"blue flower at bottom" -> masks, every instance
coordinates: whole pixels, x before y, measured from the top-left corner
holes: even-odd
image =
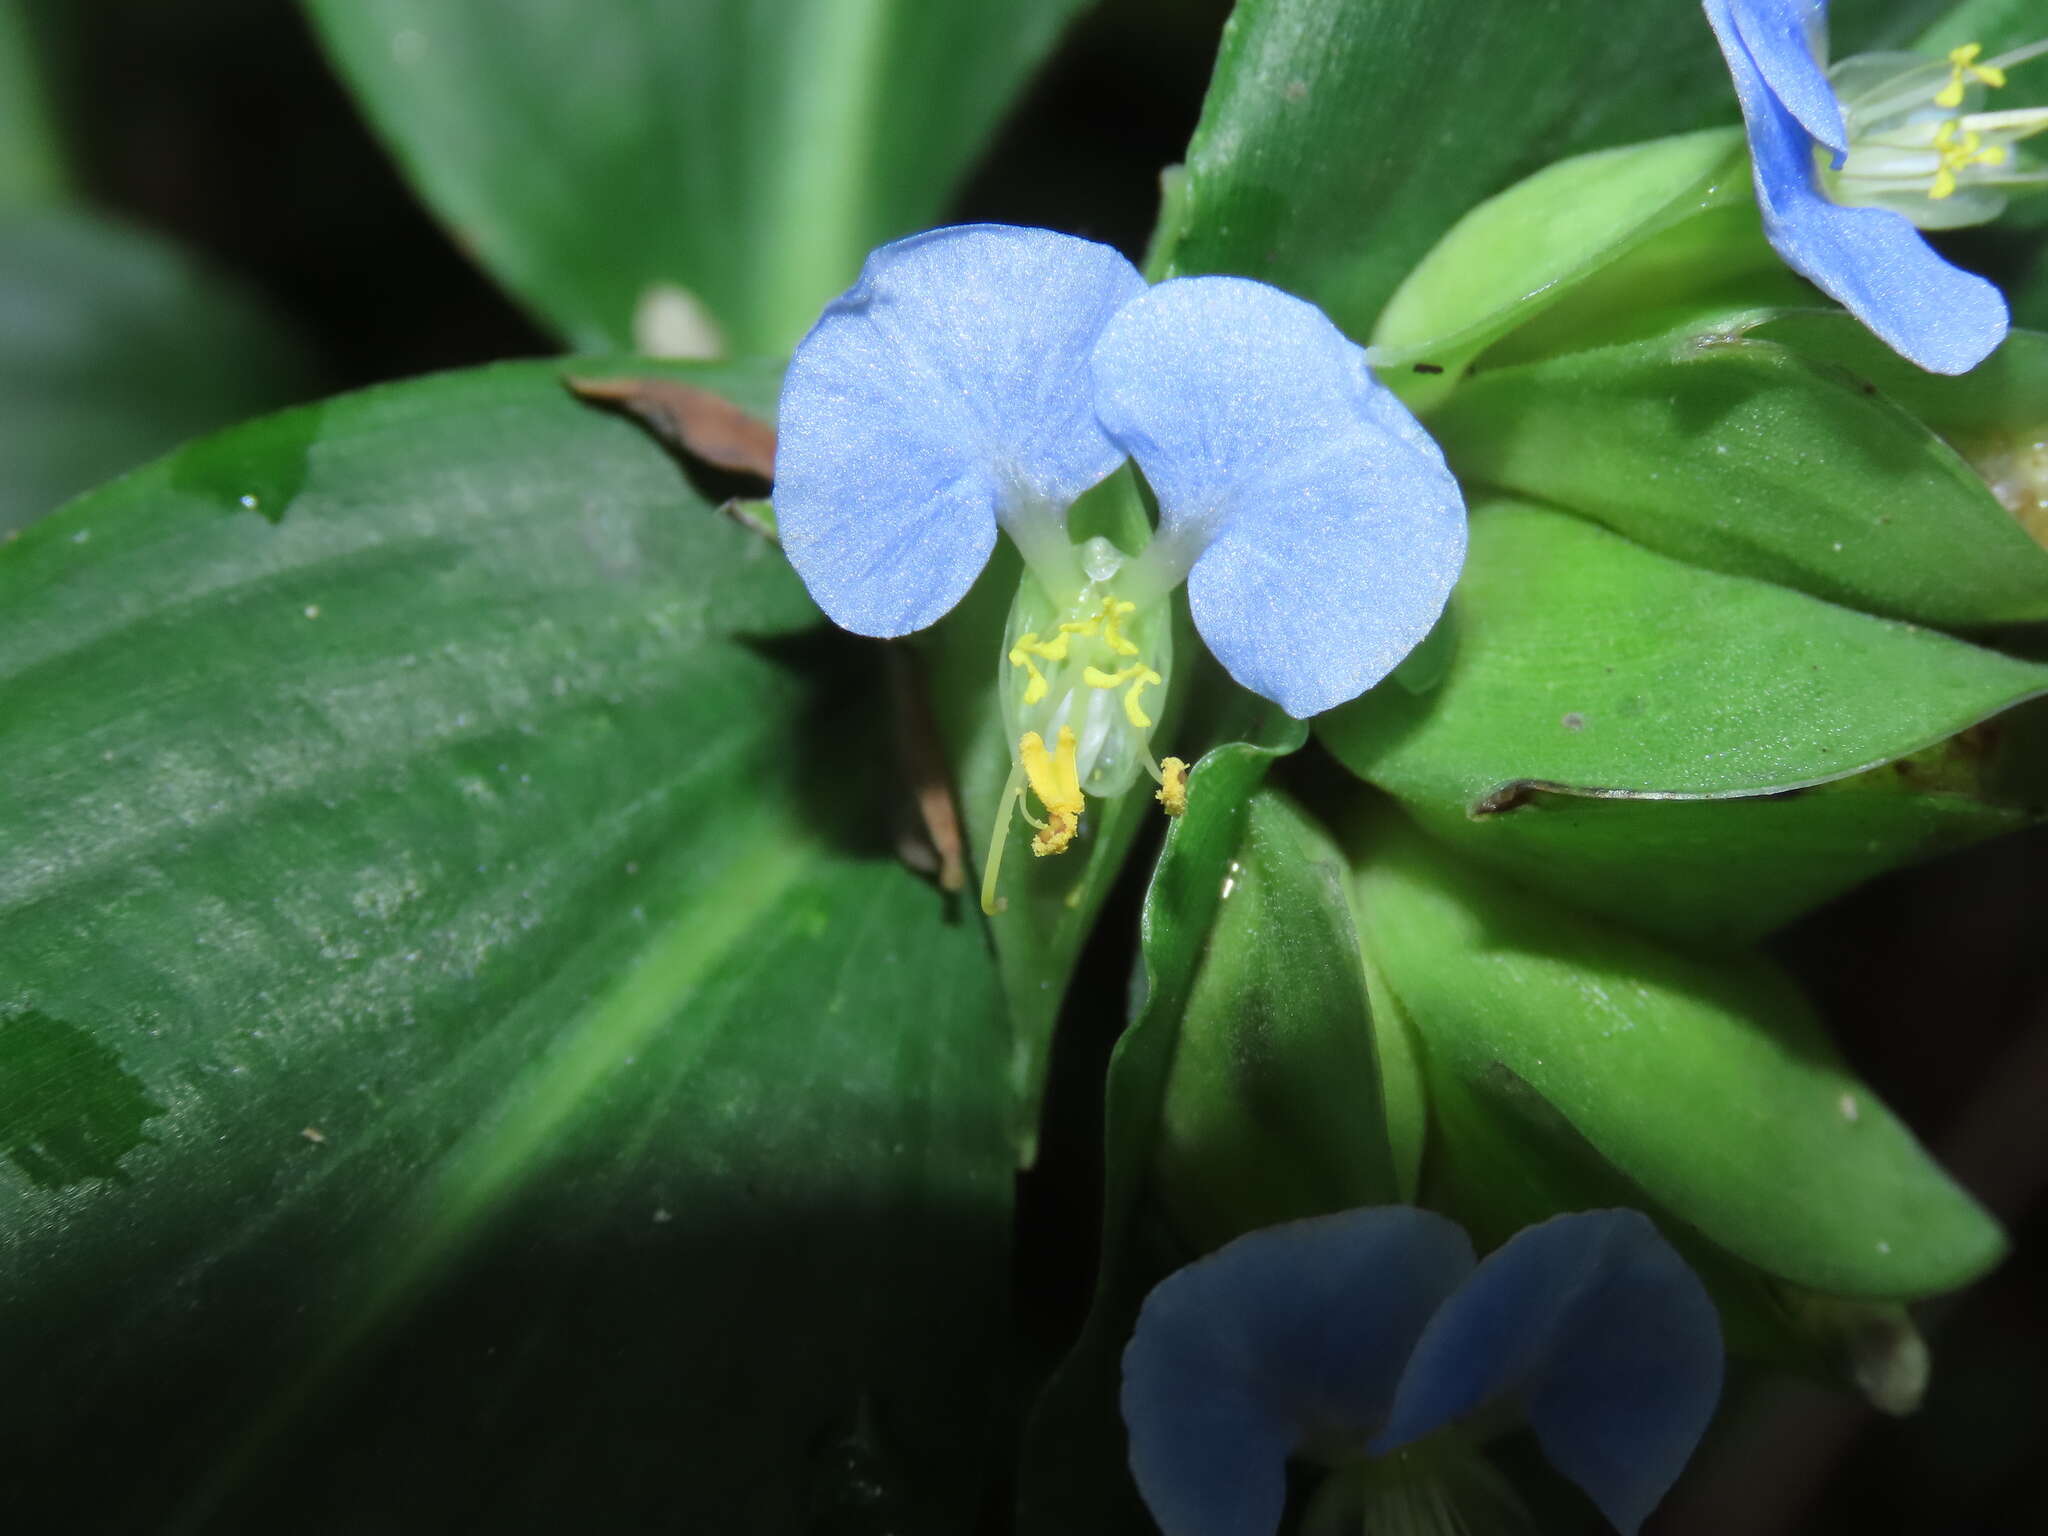
[[[1757,199],[1769,242],[1787,264],[1846,307],[1899,354],[1928,371],[1952,375],[1970,370],[2002,342],[2010,325],[2007,305],[1995,285],[1946,263],[1917,231],[1992,218],[2004,205],[1999,186],[2038,178],[2014,173],[2013,141],[2039,130],[2048,113],[1977,114],[1961,110],[1984,83],[2003,84],[2001,64],[2033,56],[2039,49],[2020,50],[2000,61],[1976,62],[1979,49],[1957,49],[1947,62],[1877,55],[1843,61],[1833,81],[1823,62],[1827,0],[1704,0],[1704,8],[1728,65],[1747,126]]]
[[[1336,1467],[1398,1451],[1502,1402],[1518,1404],[1550,1463],[1584,1490],[1618,1531],[1632,1536],[1681,1471],[1714,1412],[1724,1369],[1718,1315],[1702,1284],[1641,1213],[1615,1209],[1565,1215],[1526,1229],[1477,1265],[1467,1235],[1447,1218],[1409,1206],[1369,1207],[1256,1231],[1166,1278],[1147,1298],[1123,1361],[1122,1403],[1134,1480],[1165,1536],[1272,1536],[1283,1513],[1288,1458],[1303,1455]]]

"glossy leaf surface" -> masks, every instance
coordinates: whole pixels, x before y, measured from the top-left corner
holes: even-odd
[[[128,470],[190,437],[282,403],[304,393],[308,369],[281,321],[164,241],[85,213],[49,208],[0,214],[0,532],[23,525],[98,482]]]
[[[1781,583],[1851,607],[1948,627],[2048,618],[2048,551],[2032,543],[1962,457],[1875,388],[1772,341],[1686,332],[1478,374],[1433,415],[1430,422],[1460,474],[1583,513],[1662,553],[1714,570]]]
[[[651,342],[667,314],[717,354],[786,353],[829,299],[851,283],[870,247],[937,221],[945,198],[1081,0],[1017,0],[993,8],[974,0],[712,0],[655,4],[633,0],[306,0],[334,58],[428,203],[499,281],[577,349],[615,348]]]
[[[1480,874],[1388,815],[1371,824],[1353,848],[1362,936],[1418,1030],[1431,1074],[1502,1109],[1497,1083],[1520,1082],[1621,1173],[1715,1244],[1776,1276],[1831,1294],[1889,1299],[1918,1296],[1964,1284],[1990,1267],[2004,1251],[1997,1224],[1945,1176],[1888,1110],[1840,1063],[1796,989],[1762,959],[1697,960],[1656,946]]]
[[[982,938],[888,848],[889,781],[845,766],[894,760],[870,656],[828,635],[773,545],[718,514],[639,427],[572,399],[552,366],[510,365],[337,399],[201,442],[37,525],[0,554],[0,723],[10,790],[0,809],[0,1123],[6,1355],[39,1388],[6,1410],[17,1470],[0,1503],[104,1529],[598,1526],[801,1532],[844,1511],[956,1529],[971,1513],[1002,1313],[1010,1178],[1004,1012]],[[766,410],[773,370],[675,372]]]

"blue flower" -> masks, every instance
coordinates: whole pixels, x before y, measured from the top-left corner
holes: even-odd
[[[1931,372],[1966,373],[2001,343],[2010,323],[2005,301],[1993,284],[1944,262],[1916,231],[1985,221],[2003,210],[2006,186],[2042,179],[2021,166],[2014,145],[2048,125],[2048,109],[1978,112],[1985,88],[2003,86],[2006,68],[2048,50],[2044,43],[1984,61],[1977,45],[1955,49],[1944,62],[1897,54],[1854,57],[1829,70],[1824,65],[1827,0],[1704,0],[1705,11],[1729,66],[1748,129],[1757,198],[1768,240],[1786,263],[1835,298],[1902,356]]]
[[[1718,1315],[1702,1284],[1641,1213],[1617,1209],[1564,1215],[1524,1230],[1478,1265],[1463,1230],[1433,1212],[1397,1206],[1361,1209],[1256,1231],[1168,1277],[1147,1298],[1124,1358],[1122,1402],[1134,1479],[1165,1536],[1272,1536],[1285,1503],[1285,1463],[1295,1455],[1368,1476],[1378,1461],[1505,1403],[1519,1407],[1550,1463],[1584,1490],[1618,1531],[1633,1534],[1681,1471],[1714,1412],[1724,1370]]]
[[[1078,835],[1086,795],[1118,794],[1149,770],[1170,813],[1184,803],[1184,764],[1151,756],[1152,706],[1170,676],[1170,593],[1187,581],[1196,628],[1236,680],[1300,718],[1331,708],[1378,682],[1432,628],[1463,562],[1463,499],[1434,442],[1366,367],[1364,354],[1309,303],[1239,278],[1180,278],[1148,290],[1134,267],[1106,247],[1044,230],[985,225],[936,230],[878,249],[795,351],[781,397],[774,505],[790,561],[831,620],[856,633],[893,638],[932,624],[966,594],[1004,530],[1027,567],[997,666],[1014,764],[983,885],[990,911],[1005,823],[1027,784],[1044,809],[1033,851],[1058,854]],[[1139,552],[1069,536],[1068,507],[1131,455],[1159,499],[1158,534]]]

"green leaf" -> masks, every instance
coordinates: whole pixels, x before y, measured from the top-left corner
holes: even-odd
[[[1254,795],[1239,852],[1227,867],[1218,910],[1181,1018],[1154,1157],[1159,1193],[1175,1228],[1199,1251],[1209,1251],[1250,1230],[1286,1221],[1396,1199],[1396,1182],[1374,1038],[1374,1024],[1346,889],[1346,864],[1326,833],[1276,790]]]
[[[1694,0],[1646,0],[1620,8],[1607,0],[1544,0],[1537,15],[1526,0],[1241,0],[1228,26],[1200,124],[1190,144],[1173,227],[1163,231],[1154,273],[1234,272],[1271,282],[1316,301],[1345,329],[1362,338],[1401,279],[1454,223],[1482,200],[1563,155],[1733,120],[1733,101],[1723,64]]]
[[[1922,749],[2048,688],[2048,668],[1970,646],[1915,626],[1856,613],[1765,583],[1690,568],[1562,512],[1498,499],[1476,507],[1468,562],[1453,601],[1454,653],[1445,680],[1427,696],[1387,687],[1322,718],[1320,733],[1356,773],[1428,782],[1472,809],[1512,785],[1673,797],[1720,797],[1777,792],[1836,779]]]
[[[507,289],[578,349],[698,342],[697,354],[785,354],[832,296],[850,284],[869,248],[934,222],[947,196],[1081,0],[758,0],[657,4],[617,0],[305,0],[337,64],[426,200]]]
[[[82,213],[51,209],[0,214],[0,532],[22,526],[77,493],[140,464],[185,439],[287,401],[304,391],[308,373],[296,342],[273,316],[167,243]]]
[[[48,111],[42,76],[45,68],[37,43],[37,32],[21,0],[0,0],[0,209],[51,201],[65,193],[68,176],[64,156]]]
[[[1997,433],[2038,432],[2048,421],[2048,333],[2016,328],[1993,354],[1969,373],[1952,376],[1932,374],[1908,364],[1847,313],[1815,309],[1777,314],[1757,325],[1752,335],[1849,372],[1861,383],[1867,383],[1952,442]]]
[[[2036,0],[1960,0],[1911,45],[1914,49],[1940,58],[1953,48],[1978,41],[1992,54],[2033,42],[2048,34],[2048,25]]]
[[[1886,1107],[1840,1063],[1796,989],[1761,958],[1691,959],[1484,877],[1389,815],[1368,822],[1353,843],[1362,938],[1420,1034],[1432,1097],[1483,1105],[1463,1123],[1494,1128],[1507,1152],[1491,1169],[1466,1167],[1467,1187],[1524,1178],[1516,1138],[1578,1137],[1653,1200],[1727,1252],[1795,1285],[1850,1298],[1901,1300],[1956,1288],[1987,1271],[2005,1250],[1997,1224],[1943,1173]]]
[[[2023,825],[2039,792],[2001,782],[2007,767],[1996,737],[1937,744],[2048,688],[2048,669],[1768,585],[1689,568],[1562,513],[1502,501],[1476,508],[1470,557],[1451,606],[1452,661],[1441,684],[1425,694],[1385,686],[1319,721],[1319,736],[1354,772],[1392,792],[1435,834],[1523,879],[1619,919],[1694,942],[1745,941],[1883,869]]]
[[[1711,130],[1573,157],[1546,168],[1467,213],[1403,282],[1383,311],[1373,335],[1377,363],[1413,410],[1427,411],[1454,387],[1469,363],[1503,335],[1539,315],[1575,286],[1666,230],[1697,214],[1749,197],[1748,149],[1740,129]]]
[[[2027,537],[1967,461],[1874,387],[1773,341],[1686,329],[1678,333],[1477,374],[1433,414],[1430,425],[1461,476],[1577,510],[1663,553],[1718,571],[1778,582],[1848,606],[1938,625],[1963,626],[2048,618],[2048,552]]]
[[[1010,1181],[1004,1012],[983,940],[886,847],[894,755],[871,652],[829,635],[775,548],[716,511],[640,428],[573,400],[551,367],[521,363],[382,389],[265,420],[196,445],[41,522],[0,555],[0,710],[9,792],[0,803],[0,1125],[6,1357],[37,1388],[6,1411],[19,1508],[62,1508],[79,1527],[143,1530],[369,1526],[813,1531],[849,1517],[933,1530],[970,1523],[1002,1321]],[[773,369],[669,371],[761,409],[775,396]]]
[[[1939,433],[1983,477],[1995,496],[2037,543],[2048,543],[2048,399],[2048,333],[2017,328],[1991,357],[1967,374],[1951,377],[1927,373],[1903,361],[1848,315],[1828,310],[1804,310],[1775,316],[1758,326],[1752,334],[1848,371]]]
[[[1261,783],[1276,758],[1299,748],[1307,736],[1302,725],[1267,708],[1244,732],[1249,739],[1217,747],[1190,771],[1188,811],[1173,824],[1147,892],[1142,929],[1143,992],[1136,1016],[1116,1045],[1107,1078],[1102,1246],[1095,1293],[1083,1334],[1037,1402],[1028,1427],[1019,1482],[1017,1529],[1026,1536],[1082,1536],[1151,1530],[1125,1466],[1124,1434],[1117,1404],[1118,1363],[1142,1298],[1163,1271],[1143,1220],[1184,1013],[1196,991],[1203,952],[1225,906],[1224,886],[1243,854]],[[1266,816],[1299,825],[1289,812],[1268,812]]]

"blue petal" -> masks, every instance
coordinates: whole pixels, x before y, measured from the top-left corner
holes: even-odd
[[[1263,284],[1234,277],[1169,280],[1124,308],[1108,326],[1094,356],[1098,411],[1110,433],[1136,457],[1160,500],[1159,560],[1177,560],[1188,577],[1193,618],[1212,651],[1239,682],[1303,719],[1352,698],[1384,677],[1432,628],[1462,565],[1466,533],[1462,496],[1433,440],[1366,367],[1364,355],[1313,306]]]
[[[1147,1298],[1123,1360],[1122,1402],[1134,1479],[1165,1536],[1270,1536],[1283,1513],[1286,1457],[1304,1444],[1361,1446],[1386,1415],[1403,1364],[1431,1314],[1472,1268],[1473,1254],[1464,1232],[1442,1216],[1396,1205],[1361,1209],[1256,1231],[1166,1278]]]
[[[1484,1261],[1431,1320],[1400,1383],[1390,1421],[1371,1449],[1380,1454],[1410,1443],[1502,1396],[1520,1394],[1533,1430],[1551,1464],[1587,1492],[1617,1530],[1632,1536],[1682,1470],[1712,1416],[1721,1386],[1724,1358],[1717,1313],[1701,1282],[1640,1212],[1612,1210],[1561,1216],[1521,1232]]]
[[[1839,165],[1849,146],[1844,116],[1820,58],[1826,34],[1827,0],[1716,0],[1708,8],[1711,23],[1720,35],[1725,21],[1715,13],[1724,6],[1737,36],[1771,92],[1811,137],[1834,151],[1834,164]],[[1724,34],[1722,44],[1725,53],[1730,45]]]
[[[874,637],[903,635],[934,622],[962,598],[990,555],[998,523],[1043,537],[1073,499],[1112,471],[1124,457],[1094,419],[1087,359],[1106,319],[1145,287],[1134,267],[1109,247],[1039,229],[983,225],[936,230],[882,247],[869,256],[858,282],[827,309],[793,355],[780,398],[774,499],[782,545],[819,606],[841,627]]]
[[[1786,263],[1841,303],[1900,355],[1928,371],[1945,374],[1968,372],[2003,341],[2010,321],[2005,302],[1995,285],[1944,262],[1901,215],[1879,208],[1838,206],[1817,189],[1811,147],[1805,132],[1768,87],[1747,48],[1726,23],[1729,0],[1708,0],[1708,11],[1722,43],[1748,127],[1757,196],[1768,240]]]

